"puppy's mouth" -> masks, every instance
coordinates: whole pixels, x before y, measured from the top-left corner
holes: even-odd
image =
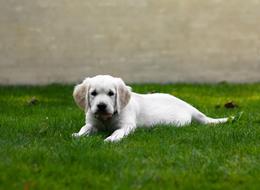
[[[98,112],[95,113],[95,117],[102,120],[107,120],[112,118],[113,117],[113,113],[103,112],[98,111]]]

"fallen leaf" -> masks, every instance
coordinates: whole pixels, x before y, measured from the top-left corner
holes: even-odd
[[[232,101],[226,103],[225,102],[224,107],[228,109],[232,109],[237,107],[239,106]]]

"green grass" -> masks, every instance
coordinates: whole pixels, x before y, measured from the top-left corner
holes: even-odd
[[[102,133],[89,137],[77,139],[71,138],[71,134],[79,130],[84,122],[84,114],[74,103],[71,95],[73,87],[69,85],[54,85],[39,87],[28,87],[24,86],[12,87],[0,87],[0,189],[190,189],[260,189],[260,84],[229,84],[223,83],[214,85],[190,84],[157,85],[159,84],[132,85],[135,92],[145,93],[155,91],[159,92],[170,93],[190,103],[208,115],[214,117],[219,117],[235,115],[243,110],[244,113],[240,120],[234,123],[224,124],[216,126],[206,126],[194,123],[190,126],[179,128],[171,126],[159,126],[148,129],[139,129],[133,134],[116,144],[104,143],[103,139],[109,134]],[[233,100],[239,107],[232,109],[223,108],[224,103]],[[35,105],[28,105],[27,101],[35,97],[40,101]],[[221,108],[215,108],[218,104]]]

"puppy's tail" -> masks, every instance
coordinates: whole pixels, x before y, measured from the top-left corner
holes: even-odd
[[[208,117],[204,114],[202,113],[198,110],[194,108],[192,115],[192,119],[200,123],[205,124],[212,124],[225,123],[229,121],[233,121],[234,119],[234,117],[218,118],[212,118]]]

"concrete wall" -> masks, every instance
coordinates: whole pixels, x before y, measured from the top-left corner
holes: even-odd
[[[204,82],[216,82],[225,80],[235,82],[243,82],[260,81],[260,0],[5,0],[0,0],[0,84],[34,84],[56,82],[75,82],[85,77],[101,73],[112,74],[123,77],[127,82],[172,82],[181,81]]]

